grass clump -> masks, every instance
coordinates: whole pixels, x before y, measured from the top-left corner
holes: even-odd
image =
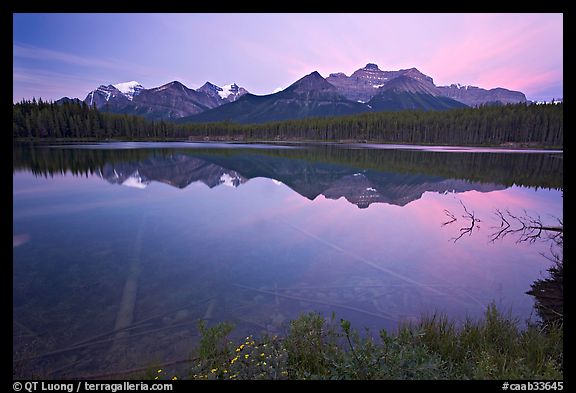
[[[487,307],[484,318],[477,321],[467,319],[459,330],[444,316],[435,315],[424,319],[417,327],[423,343],[432,351],[438,354],[444,360],[448,375],[454,378],[479,379],[561,379],[563,366],[563,332],[561,323],[545,329],[536,325],[530,325],[524,330],[519,330],[517,321],[499,312],[493,303]]]
[[[266,336],[259,338],[248,336],[235,346],[227,337],[232,330],[230,324],[219,324],[212,327],[199,326],[203,338],[194,353],[197,358],[188,377],[195,379],[518,379],[557,380],[563,378],[563,324],[548,325],[544,327],[530,324],[526,329],[520,329],[517,322],[508,315],[502,315],[493,303],[487,309],[483,318],[477,321],[467,319],[459,328],[443,314],[426,315],[418,324],[401,325],[393,334],[382,329],[376,337],[367,330],[363,334],[352,328],[349,321],[336,319],[334,314],[328,319],[317,313],[307,313],[292,321],[284,338]]]

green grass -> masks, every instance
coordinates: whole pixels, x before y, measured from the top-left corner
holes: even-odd
[[[347,320],[337,320],[334,314],[328,319],[316,313],[304,314],[292,321],[286,337],[247,337],[242,342],[235,344],[227,338],[233,326],[221,323],[211,327],[200,325],[202,340],[192,354],[194,360],[187,375],[178,375],[178,379],[425,379],[520,379],[557,380],[563,378],[563,327],[560,323],[545,327],[533,325],[521,330],[516,320],[499,312],[493,304],[488,307],[483,318],[477,321],[468,319],[459,327],[444,315],[436,314],[424,317],[419,323],[400,326],[394,334],[381,330],[376,337],[367,330],[364,335],[352,328]]]

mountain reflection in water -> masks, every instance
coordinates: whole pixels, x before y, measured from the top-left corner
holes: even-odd
[[[248,161],[244,156],[239,159],[220,160],[216,157],[196,157],[178,153],[170,156],[156,157],[133,163],[105,164],[99,175],[111,183],[140,188],[145,188],[150,182],[155,181],[182,188],[199,181],[211,188],[221,185],[237,187],[255,177],[266,177],[283,183],[306,198],[313,200],[321,194],[330,199],[338,199],[342,197],[361,208],[366,208],[372,203],[386,203],[401,206],[420,198],[425,191],[444,192],[460,192],[474,190],[485,192],[504,189],[503,185],[489,184],[453,179],[445,179],[435,176],[389,173],[382,173],[371,170],[361,170],[337,165],[313,163],[302,160],[264,156],[252,156]]]
[[[285,333],[289,322],[303,312],[335,313],[358,329],[395,329],[400,322],[415,321],[426,312],[440,311],[457,320],[480,316],[492,300],[524,321],[534,315],[534,298],[526,294],[535,280],[543,278],[551,262],[539,254],[549,252],[548,244],[518,244],[512,237],[489,243],[494,209],[562,217],[563,154],[549,153],[457,152],[356,148],[328,145],[282,147],[215,144],[108,144],[95,146],[52,146],[19,144],[13,146],[13,355],[22,377],[79,378],[86,375],[132,369],[187,358],[198,339],[197,320],[204,319],[211,325],[224,320],[235,324],[235,336]],[[473,235],[450,241],[460,234],[462,203],[481,220]],[[444,227],[445,210],[452,211],[459,221]]]
[[[311,201],[321,194],[330,199],[343,198],[363,209],[375,202],[402,206],[420,198],[424,192],[456,193],[474,190],[482,192],[501,190],[512,184],[541,187],[561,188],[562,184],[562,154],[544,154],[468,153],[391,150],[345,149],[334,146],[316,146],[303,149],[236,149],[224,151],[217,149],[92,150],[68,148],[41,150],[31,157],[21,152],[27,148],[22,145],[14,159],[14,167],[26,167],[44,175],[67,172],[96,173],[110,183],[142,188],[155,181],[182,188],[199,181],[211,188],[221,184],[236,187],[253,178],[262,177],[281,182]],[[57,160],[48,156],[57,155]]]

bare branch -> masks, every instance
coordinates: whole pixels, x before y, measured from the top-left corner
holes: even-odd
[[[490,227],[495,230],[490,236],[490,243],[502,239],[509,235],[518,235],[517,243],[528,242],[533,243],[540,239],[543,241],[551,241],[558,246],[562,246],[563,242],[563,219],[554,217],[557,222],[550,225],[544,224],[541,215],[531,216],[524,208],[523,215],[519,216],[512,213],[507,209],[505,212],[497,208],[494,213],[499,218],[499,226]],[[471,235],[475,228],[480,229],[478,223],[482,221],[476,217],[474,211],[470,211],[460,199],[459,201],[465,213],[461,216],[470,224],[460,228],[460,233],[457,237],[450,239],[455,242],[459,240],[466,234]],[[450,219],[442,223],[442,227],[453,223],[458,220],[455,214],[444,208],[444,213]]]
[[[501,210],[496,210],[496,215],[501,219],[500,227],[492,227],[494,228],[500,228],[491,235],[491,243],[498,239],[502,239],[510,234],[519,234],[518,243],[523,242],[527,242],[534,243],[537,239],[550,240],[554,240],[558,245],[561,240],[563,232],[563,226],[556,226],[544,225],[540,216],[533,217],[524,209],[524,215],[520,217],[513,214],[507,209],[505,215]],[[509,221],[513,221],[514,227],[512,225]],[[558,219],[559,223],[563,220]]]
[[[471,235],[473,231],[475,226],[478,230],[480,228],[476,224],[477,222],[481,222],[481,220],[476,218],[473,211],[472,213],[468,211],[462,200],[460,200],[460,204],[461,204],[466,214],[462,216],[463,218],[471,220],[470,221],[470,226],[468,227],[464,227],[460,228],[460,234],[458,237],[451,239],[455,243],[460,239],[466,234]]]
[[[509,233],[508,231],[511,225],[510,224],[506,219],[503,213],[498,209],[497,208],[495,214],[500,218],[501,222],[500,227],[501,229],[498,231],[493,233],[490,237],[490,241],[494,243],[496,239],[503,238]]]
[[[451,219],[447,221],[443,223],[442,222],[442,226],[445,226],[454,222],[458,220],[457,219],[451,212],[446,209],[444,209],[444,213]]]

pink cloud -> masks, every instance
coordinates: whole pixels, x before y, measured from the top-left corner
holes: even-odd
[[[436,81],[444,84],[458,82],[468,84],[476,84],[486,88],[491,88],[499,86],[517,90],[536,89],[543,85],[548,85],[555,80],[562,80],[561,69],[562,47],[562,39],[558,42],[557,32],[562,29],[562,20],[556,17],[544,18],[529,15],[525,18],[514,19],[515,16],[467,15],[468,23],[453,39],[442,44],[426,65],[436,77]]]
[[[536,73],[522,73],[517,70],[511,69],[507,69],[503,70],[494,70],[484,73],[479,80],[479,84],[487,88],[491,88],[499,86],[513,86],[515,90],[519,90],[525,92],[529,92],[541,90],[543,87],[548,86],[562,80],[563,76],[561,70],[553,70]]]

